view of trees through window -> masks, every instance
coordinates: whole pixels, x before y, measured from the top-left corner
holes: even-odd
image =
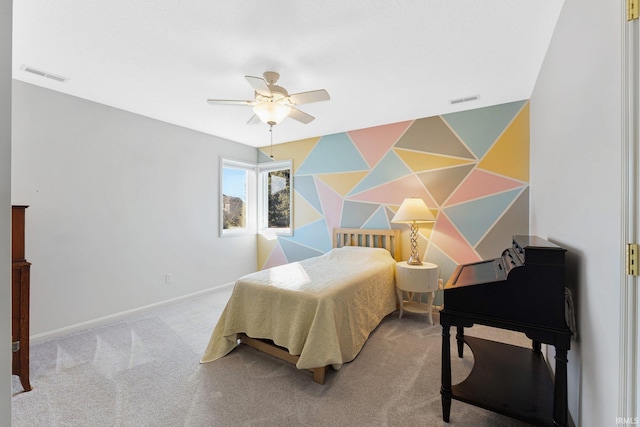
[[[244,214],[245,210],[245,205],[242,199],[238,197],[223,195],[223,202],[224,206],[223,211],[223,229],[244,228],[246,227],[245,216]]]
[[[223,224],[223,230],[242,229],[247,228],[247,205],[246,201],[248,197],[247,190],[249,177],[246,169],[230,166],[223,166],[222,206]]]
[[[268,192],[268,228],[290,228],[290,169],[268,172],[267,190]]]

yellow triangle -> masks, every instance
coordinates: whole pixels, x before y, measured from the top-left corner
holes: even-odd
[[[311,205],[296,191],[294,191],[294,203],[293,207],[294,217],[294,228],[299,228],[310,223],[318,220],[323,218],[322,214],[319,212]]]
[[[433,233],[433,228],[434,230],[435,223],[422,223],[424,224],[419,224],[419,235],[425,238],[426,239],[430,239]]]
[[[268,238],[258,232],[257,242],[258,244],[258,270],[261,270],[263,266],[264,266],[276,245],[277,239],[274,235],[273,238]]]
[[[529,111],[529,105],[528,101],[522,109],[484,157],[478,165],[479,168],[516,179],[525,182],[529,182],[529,150],[530,144]]]
[[[457,158],[418,152],[409,150],[399,149],[395,148],[394,151],[407,165],[414,172],[418,172],[455,166],[472,163],[475,160]]]
[[[315,176],[340,195],[344,197],[348,193],[370,172],[365,171],[363,172],[354,172],[330,174],[321,174]]]
[[[293,159],[293,169],[295,173],[299,167],[313,149],[321,137],[312,138],[274,145],[273,147],[268,146],[259,148],[268,158],[272,154],[275,161]]]

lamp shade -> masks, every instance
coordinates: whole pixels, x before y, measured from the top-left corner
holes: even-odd
[[[412,197],[410,198],[406,198],[402,203],[399,209],[391,220],[392,223],[414,223],[435,222],[436,218],[428,208],[423,200],[417,197]]]
[[[259,117],[262,122],[272,125],[278,124],[287,117],[291,110],[290,106],[285,104],[273,102],[261,102],[263,103],[256,104],[253,108],[254,113]]]

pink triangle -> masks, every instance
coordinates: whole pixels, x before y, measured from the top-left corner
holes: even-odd
[[[315,179],[316,186],[322,209],[330,233],[332,233],[333,228],[338,228],[340,225],[340,221],[342,213],[342,206],[343,200],[341,196],[319,179]]]
[[[400,205],[405,198],[410,197],[419,197],[423,199],[429,208],[433,209],[438,206],[431,196],[426,191],[422,183],[416,175],[409,175],[405,177],[366,191],[348,198],[350,200],[396,205]]]
[[[434,230],[431,236],[431,242],[437,246],[442,251],[446,254],[455,262],[459,264],[466,264],[482,260],[470,245],[449,220],[444,212],[440,212],[438,216],[438,220],[435,224]]]
[[[459,187],[450,197],[446,202],[447,206],[464,202],[508,190],[523,186],[523,184],[488,172],[476,169],[470,173]]]
[[[404,133],[409,126],[414,122],[407,121],[353,131],[346,132],[356,146],[367,162],[371,168],[380,161],[380,160]]]
[[[262,270],[289,263],[279,243],[275,245],[275,246],[262,268]]]

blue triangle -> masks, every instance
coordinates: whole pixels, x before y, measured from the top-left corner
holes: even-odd
[[[374,204],[361,202],[345,201],[343,205],[343,208],[341,220],[341,227],[346,228],[361,228],[364,223],[369,220],[379,206],[378,204]]]
[[[476,245],[479,241],[513,201],[520,193],[523,189],[516,189],[506,192],[490,196],[444,209],[445,212],[453,223],[472,246]]]
[[[294,235],[290,237],[284,236],[279,237],[280,242],[287,241],[315,249],[323,253],[332,249],[332,244],[331,235],[328,230],[324,219],[321,219],[294,230]]]
[[[322,252],[317,251],[286,240],[280,237],[279,238],[279,243],[289,263],[301,261],[305,259],[317,256],[322,255]]]
[[[351,191],[348,196],[362,192],[374,187],[384,184],[412,173],[412,172],[398,156],[391,149],[368,175],[355,187]]]
[[[368,165],[362,156],[346,133],[340,133],[322,137],[315,146],[311,152],[297,170],[296,175],[305,175],[331,173],[351,172],[356,171],[368,170]]]
[[[380,206],[370,218],[362,227],[364,229],[388,229],[390,228],[384,206]]]
[[[299,176],[295,175],[294,178],[294,186],[296,191],[311,205],[320,213],[322,213],[322,207],[313,176]]]

